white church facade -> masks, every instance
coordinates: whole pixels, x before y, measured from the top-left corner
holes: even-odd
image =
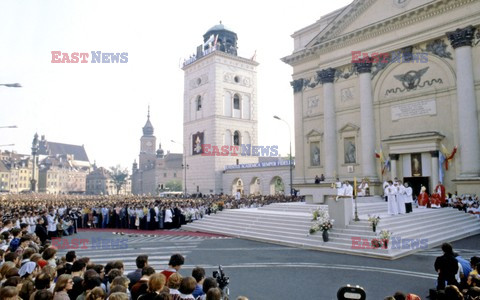
[[[369,178],[374,193],[381,194],[381,182],[396,177],[413,185],[415,194],[423,184],[432,192],[438,181],[442,181],[449,193],[476,193],[480,192],[480,129],[478,108],[480,104],[480,1],[462,0],[355,0],[349,5],[322,17],[316,22],[293,33],[294,52],[281,60],[293,67],[293,94],[295,120],[296,162],[294,185],[302,189],[312,188],[314,175],[324,173],[328,185],[338,177],[342,180]]]

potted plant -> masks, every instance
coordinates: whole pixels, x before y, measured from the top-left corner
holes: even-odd
[[[324,242],[328,242],[329,238],[328,236],[328,232],[333,226],[333,220],[327,219],[326,218],[320,226],[320,230],[322,230],[322,237]]]
[[[388,243],[390,238],[392,234],[393,233],[385,229],[380,231],[380,237],[383,243],[384,248],[387,249],[388,247]]]
[[[317,222],[316,222],[310,227],[309,232],[310,234],[314,234],[316,232],[320,230],[320,224]]]
[[[376,228],[378,224],[380,221],[380,217],[378,216],[373,215],[373,216],[368,215],[368,221],[370,224],[372,228],[373,232],[376,232]]]

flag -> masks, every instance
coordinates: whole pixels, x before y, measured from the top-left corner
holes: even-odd
[[[215,48],[218,40],[218,33],[215,37],[214,42],[214,46]]]
[[[445,157],[445,169],[448,170],[448,162],[453,159],[455,155],[457,150],[457,146],[454,147],[451,153],[449,153],[446,147],[442,144],[441,143],[440,152],[442,152]]]
[[[441,182],[443,184],[444,173],[443,168],[443,164],[445,160],[445,157],[442,151],[439,151],[439,182]]]
[[[204,47],[211,45],[209,44],[215,41],[213,40],[215,39],[213,33],[209,38],[204,44]]]
[[[387,158],[387,159],[384,163],[382,170],[382,175],[384,174],[386,170],[390,171],[391,164],[390,162],[390,158]]]
[[[256,59],[256,49],[252,57],[251,58],[252,61],[255,61]]]
[[[390,170],[390,161],[385,161],[385,156],[383,152],[382,146],[380,146],[380,150],[379,151],[375,151],[375,157],[379,159],[380,160],[380,164],[382,167],[382,175],[383,175],[386,169]]]

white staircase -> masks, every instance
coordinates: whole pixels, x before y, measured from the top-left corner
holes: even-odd
[[[361,221],[351,223],[347,228],[342,230],[334,227],[329,233],[329,242],[323,242],[321,231],[313,235],[308,234],[311,225],[312,211],[323,205],[314,205],[302,203],[276,203],[256,209],[245,209],[225,210],[196,221],[181,227],[186,230],[216,233],[241,238],[311,249],[376,257],[388,259],[395,259],[426,248],[430,248],[439,245],[444,242],[456,240],[480,233],[480,220],[471,215],[451,208],[433,209],[414,209],[413,213],[403,215],[387,216],[387,203],[383,201],[369,201],[365,203],[358,201],[357,206],[359,216]],[[388,249],[352,249],[352,239],[357,238],[369,241],[376,237],[367,221],[369,214],[379,215],[381,219],[377,227],[377,233],[384,228],[393,232]],[[414,243],[410,244],[408,239],[412,239]]]

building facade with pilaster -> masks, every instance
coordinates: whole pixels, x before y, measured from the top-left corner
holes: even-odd
[[[480,13],[480,1],[462,0],[420,0],[416,1],[386,0],[355,0],[349,5],[322,17],[316,22],[293,33],[294,52],[281,60],[293,67],[293,95],[295,119],[296,163],[294,184],[299,186],[311,184],[316,174],[323,173],[327,182],[333,182],[337,176],[342,180],[368,178],[375,193],[381,194],[381,181],[397,178],[412,185],[416,195],[423,184],[431,193],[440,180],[446,186],[447,192],[478,193],[480,181],[480,129],[478,108],[480,104]]]

